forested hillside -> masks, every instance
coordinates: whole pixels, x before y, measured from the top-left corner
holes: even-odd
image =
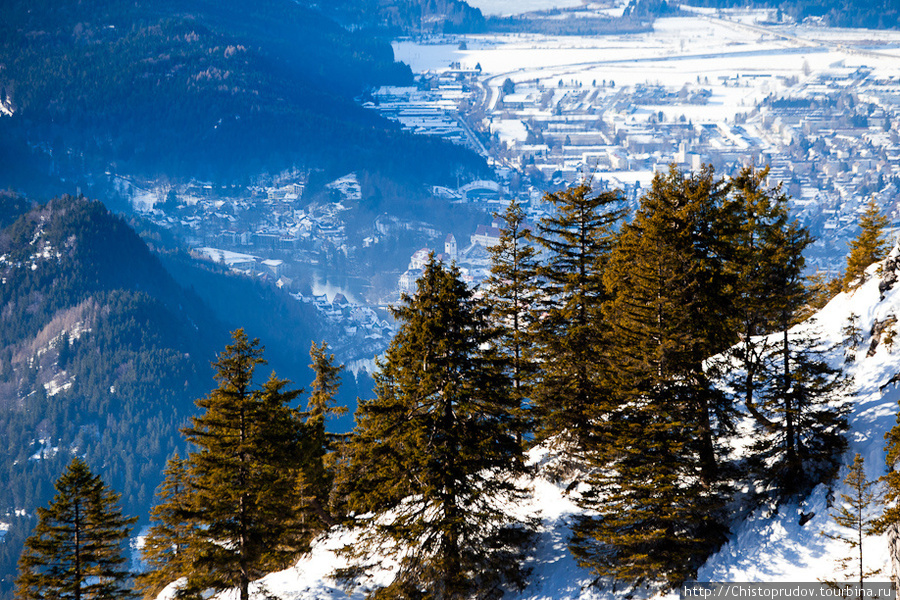
[[[72,178],[111,170],[151,176],[194,177],[235,181],[297,165],[383,171],[395,177],[426,176],[435,181],[448,180],[458,170],[480,170],[484,165],[476,156],[449,144],[412,136],[355,103],[353,98],[372,85],[410,83],[409,67],[394,62],[390,44],[359,31],[349,31],[315,10],[287,0],[256,2],[131,2],[103,0],[75,3],[44,1],[7,3],[0,29],[0,102],[9,116],[1,117],[2,151],[20,169],[37,163],[55,173]],[[19,182],[12,170],[7,179]]]
[[[210,388],[213,371],[210,367],[240,313],[259,315],[245,324],[251,332],[258,329],[276,345],[270,368],[307,380],[310,342],[322,333],[312,310],[275,290],[213,270],[193,276],[197,292],[178,283],[130,226],[98,202],[66,196],[38,207],[14,195],[0,194],[0,306],[0,437],[3,441],[0,456],[0,522],[10,525],[0,545],[0,598],[9,598],[17,560],[25,538],[34,525],[35,509],[48,501],[54,480],[75,453],[91,463],[121,495],[124,511],[145,521],[166,460],[176,451],[185,452],[179,430],[197,410],[193,402]],[[355,380],[347,374],[348,392],[356,394]],[[221,294],[213,307],[202,299]]]
[[[891,0],[719,0],[690,0],[690,5],[724,8],[732,8],[750,6],[778,8],[780,12],[796,21],[801,21],[809,17],[821,18],[824,25],[831,27],[857,27],[879,29],[895,29],[900,27],[900,7]]]
[[[316,432],[337,388],[330,361],[320,354],[313,394],[305,412],[287,408],[295,395],[289,381],[253,377],[262,352],[240,331],[217,364],[219,386],[197,405],[204,411],[183,434],[198,447],[169,464],[148,543],[149,570],[143,575],[145,598],[168,597],[178,587],[191,598],[235,588],[245,600],[255,596],[253,580],[311,550],[321,558],[301,559],[297,572],[316,572],[304,591],[283,587],[285,576],[271,578],[284,591],[310,597],[409,598],[430,596],[449,599],[510,596],[559,578],[553,562],[580,578],[582,598],[607,592],[666,593],[694,576],[748,513],[800,503],[818,484],[832,482],[846,450],[852,389],[815,324],[795,327],[839,288],[856,289],[868,276],[855,265],[877,259],[885,252],[877,218],[863,226],[854,260],[844,281],[826,285],[805,280],[803,251],[812,241],[807,231],[788,215],[786,195],[766,185],[767,172],[749,169],[722,179],[709,166],[693,174],[675,169],[656,176],[633,215],[626,215],[623,194],[582,185],[545,195],[554,212],[528,228],[516,202],[506,210],[500,241],[492,250],[492,277],[477,295],[463,283],[459,269],[431,257],[415,289],[393,309],[400,326],[376,373],[374,395],[359,402],[354,431],[338,439]],[[573,515],[566,521],[545,521],[528,505],[561,504]],[[261,439],[283,439],[268,450]],[[542,485],[545,498],[528,499]]]

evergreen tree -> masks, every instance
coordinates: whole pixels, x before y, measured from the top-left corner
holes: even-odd
[[[832,520],[840,527],[851,530],[851,535],[821,532],[823,536],[843,542],[854,554],[839,559],[838,563],[843,573],[858,576],[860,589],[863,589],[865,579],[880,573],[881,569],[869,570],[864,569],[863,541],[865,536],[875,533],[877,519],[871,514],[879,499],[875,487],[878,481],[869,481],[866,477],[863,457],[858,452],[843,482],[850,490],[849,494],[841,493],[841,505],[831,513]],[[855,571],[849,567],[854,561],[859,568]],[[835,581],[829,584],[836,585]]]
[[[846,395],[849,390],[849,382],[840,369],[829,366],[814,335],[797,333],[791,334],[786,331],[780,335],[782,342],[768,359],[782,368],[782,374],[763,391],[761,409],[777,427],[760,432],[753,446],[755,469],[765,483],[774,485],[774,490],[784,496],[805,492],[814,484],[834,475],[839,465],[839,459],[847,444],[844,434],[848,428],[847,417],[849,410]]]
[[[873,196],[859,220],[860,233],[849,245],[850,250],[842,282],[844,291],[857,287],[865,281],[865,271],[868,266],[882,259],[886,256],[888,249],[884,231],[889,224],[888,219],[880,211]]]
[[[612,325],[612,393],[620,410],[610,419],[613,443],[592,443],[585,448],[593,467],[589,491],[580,498],[579,505],[598,514],[580,518],[573,529],[572,550],[579,562],[601,576],[632,583],[645,582],[671,586],[690,576],[724,537],[720,511],[725,497],[717,467],[713,422],[725,422],[729,413],[726,399],[715,391],[704,369],[704,360],[731,340],[727,330],[726,275],[718,246],[723,223],[721,210],[725,188],[709,168],[688,178],[672,168],[666,178],[658,174],[631,223],[624,226],[607,269],[607,284],[613,296],[606,307],[606,317]]]
[[[476,302],[454,266],[446,270],[431,257],[412,297],[405,295],[393,312],[401,324],[376,375],[376,398],[359,403],[356,430],[344,449],[345,460],[339,473],[339,487],[363,532],[357,547],[357,558],[376,550],[389,554],[400,564],[394,582],[370,595],[374,598],[429,598],[440,600],[499,597],[504,587],[522,581],[523,543],[529,536],[501,506],[523,495],[512,479],[524,472],[523,455],[517,439],[521,426],[507,373],[507,363],[492,346],[495,339],[487,309]]]
[[[323,342],[321,347],[312,342],[310,352],[312,362],[310,366],[315,373],[307,408],[305,448],[302,472],[302,484],[304,502],[313,516],[320,521],[320,528],[335,525],[335,520],[328,510],[330,493],[332,489],[335,467],[331,458],[333,451],[333,439],[326,431],[326,419],[329,414],[339,415],[345,413],[347,409],[343,406],[333,406],[340,384],[343,365],[335,365],[334,355],[329,353],[327,343]]]
[[[769,169],[758,171],[747,168],[730,181],[729,217],[733,222],[730,234],[727,268],[733,284],[731,318],[738,342],[723,356],[739,360],[740,369],[725,368],[738,373],[730,384],[743,398],[746,409],[760,427],[771,430],[775,426],[757,406],[760,391],[773,377],[770,362],[766,360],[776,341],[767,335],[780,328],[786,294],[797,293],[799,288],[785,284],[786,268],[802,269],[802,252],[806,244],[784,245],[790,230],[799,228],[788,220],[787,198],[781,191],[780,186],[772,189],[764,187]],[[792,276],[799,283],[799,269]]]
[[[194,530],[203,532],[190,538],[191,563],[180,596],[192,596],[200,591],[238,588],[241,600],[249,599],[249,582],[269,571],[285,567],[298,550],[292,527],[297,523],[293,517],[299,504],[296,495],[297,468],[300,462],[301,419],[289,405],[300,392],[285,390],[289,383],[272,375],[261,387],[254,386],[254,372],[264,361],[258,339],[251,341],[241,329],[233,332],[233,341],[214,364],[218,387],[196,403],[205,412],[192,420],[192,426],[182,431],[197,450],[188,457],[189,512]]]
[[[99,476],[93,475],[86,463],[79,458],[74,458],[55,485],[57,491],[48,508],[38,508],[39,521],[32,534],[25,542],[25,548],[19,560],[19,574],[16,584],[16,597],[21,600],[54,600],[62,598],[77,600],[120,600],[134,597],[127,587],[129,573],[124,567],[126,560],[122,550],[122,542],[129,537],[130,527],[138,519],[124,517],[118,506],[119,496],[104,485]]]
[[[896,530],[900,525],[900,472],[897,468],[900,461],[900,412],[898,412],[895,425],[885,434],[886,444],[885,448],[887,473],[881,477],[880,481],[884,484],[884,506],[882,514],[875,524],[877,534],[881,534],[892,528]]]
[[[541,220],[532,237],[542,250],[536,281],[538,302],[535,308],[542,317],[533,324],[532,331],[540,372],[532,392],[532,401],[537,412],[539,436],[543,438],[562,434],[577,447],[590,435],[598,435],[599,425],[612,410],[605,404],[608,396],[604,381],[608,338],[606,323],[600,310],[607,297],[603,279],[614,237],[615,228],[624,212],[619,208],[624,197],[617,191],[594,194],[586,183],[557,193],[548,193],[544,199],[554,207],[555,215]]]
[[[520,400],[529,396],[527,384],[534,371],[534,361],[531,354],[528,334],[536,319],[533,308],[535,298],[534,289],[534,278],[537,272],[536,249],[529,239],[530,230],[526,224],[524,209],[514,200],[502,215],[504,224],[500,232],[500,241],[489,249],[492,259],[491,272],[486,281],[489,299],[493,308],[493,316],[501,330],[501,343],[511,357],[513,387]]]
[[[161,590],[190,571],[192,562],[192,541],[198,532],[194,523],[190,505],[191,485],[187,461],[176,454],[169,462],[164,472],[165,478],[157,493],[159,503],[151,510],[151,519],[153,523],[144,541],[142,556],[147,569],[137,577],[137,586],[147,600],[151,600],[157,597]]]

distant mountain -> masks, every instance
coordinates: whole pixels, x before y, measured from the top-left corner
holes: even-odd
[[[11,168],[0,167],[0,186],[19,181],[23,169],[46,175],[47,171],[69,180],[110,170],[150,176],[162,175],[237,181],[296,165],[346,171],[359,167],[447,182],[460,170],[484,170],[484,162],[472,153],[440,141],[416,137],[358,105],[353,98],[374,85],[411,83],[409,67],[394,61],[390,44],[356,28],[351,31],[316,9],[290,0],[218,0],[85,0],[75,3],[58,0],[13,0],[4,4],[0,35],[0,157],[10,157]]]
[[[169,251],[164,257],[168,268],[124,220],[110,213],[101,203],[67,196],[37,207],[9,193],[0,193],[0,422],[0,599],[9,600],[21,545],[35,523],[35,508],[46,505],[53,493],[53,483],[74,454],[83,457],[122,497],[125,513],[146,519],[167,458],[174,452],[186,453],[180,430],[195,411],[194,401],[214,388],[210,363],[229,341],[229,330],[243,325],[249,335],[268,345],[269,368],[303,388],[313,378],[308,370],[310,341],[328,339],[313,309],[272,288],[192,263],[187,257]],[[344,374],[344,396],[360,393],[352,376]],[[193,283],[185,288],[168,270],[187,278]]]

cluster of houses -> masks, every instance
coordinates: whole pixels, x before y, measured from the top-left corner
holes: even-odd
[[[403,293],[410,293],[416,290],[416,282],[422,274],[424,267],[432,255],[438,260],[446,264],[454,264],[459,268],[462,279],[473,287],[486,278],[490,270],[491,260],[489,249],[500,241],[500,223],[496,219],[489,225],[478,225],[469,238],[469,242],[463,249],[459,248],[456,238],[451,232],[444,240],[443,252],[437,254],[432,248],[426,247],[419,249],[412,255],[407,269],[399,278],[399,290]]]
[[[745,165],[770,166],[770,184],[784,183],[798,216],[816,237],[839,243],[853,235],[859,209],[875,194],[884,211],[896,219],[895,205],[900,197],[900,79],[866,68],[839,63],[802,77],[749,69],[729,75],[705,76],[677,88],[657,83],[620,85],[608,80],[584,81],[561,79],[552,83],[538,79],[505,82],[485,98],[479,85],[480,71],[449,69],[424,75],[418,88],[386,88],[375,94],[380,102],[372,107],[417,131],[443,136],[483,152],[497,167],[498,179],[508,185],[518,172],[516,185],[509,185],[509,194],[478,184],[478,191],[435,189],[435,193],[460,202],[502,203],[510,194],[539,212],[541,194],[548,185],[566,185],[585,179],[623,189],[634,201],[656,172],[664,171],[673,163],[687,170],[710,164],[726,175]],[[720,111],[707,110],[725,88],[753,88],[772,92],[735,116],[725,118]],[[484,118],[473,133],[460,111],[479,102]],[[810,263],[827,269],[827,260],[812,253]]]

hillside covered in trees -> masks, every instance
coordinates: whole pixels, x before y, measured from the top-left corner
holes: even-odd
[[[293,165],[351,170],[362,167],[404,180],[412,176],[447,182],[460,170],[478,172],[485,167],[479,157],[453,145],[412,135],[358,105],[354,98],[371,86],[408,83],[413,79],[407,66],[394,61],[390,44],[363,32],[347,30],[314,8],[286,0],[271,0],[250,4],[235,2],[126,2],[119,0],[95,0],[76,4],[50,1],[7,3],[0,29],[0,101],[8,115],[0,119],[3,142],[0,152],[11,159],[3,180],[24,186],[22,169],[40,167],[67,178],[87,178],[109,171],[156,177],[160,175],[238,181],[264,173],[276,173]]]
[[[271,368],[312,379],[308,353],[311,340],[327,334],[309,308],[277,290],[224,273],[221,269],[196,265],[172,248],[158,247],[166,252],[162,262],[123,219],[112,215],[101,203],[66,196],[38,206],[14,195],[0,194],[0,305],[4,306],[0,319],[0,472],[5,485],[0,490],[0,521],[9,526],[0,543],[0,598],[10,598],[16,563],[24,540],[35,523],[35,509],[50,500],[53,480],[76,452],[122,495],[122,510],[147,522],[150,506],[166,460],[176,451],[184,453],[185,445],[178,432],[197,410],[193,403],[209,386],[214,372],[210,365],[242,313],[260,316],[242,321],[271,340]],[[189,270],[196,287],[182,286],[168,270]],[[343,373],[344,390],[352,399],[359,393],[353,375]],[[218,293],[214,304],[205,301]]]
[[[767,172],[749,170],[721,179],[708,167],[694,174],[672,170],[656,176],[634,214],[626,214],[619,191],[595,192],[584,184],[546,195],[554,215],[527,226],[515,202],[507,209],[489,283],[477,295],[463,283],[458,268],[430,259],[414,291],[393,309],[401,328],[380,362],[373,396],[361,400],[351,434],[328,435],[323,422],[334,411],[340,369],[324,345],[310,350],[315,378],[305,404],[294,382],[258,371],[265,360],[261,344],[238,329],[214,365],[218,386],[195,400],[198,412],[181,432],[189,448],[173,443],[144,548],[145,568],[138,581],[145,598],[198,598],[234,588],[242,600],[278,592],[374,598],[444,598],[499,597],[542,586],[546,597],[589,597],[612,590],[645,594],[671,589],[696,576],[752,514],[792,514],[801,503],[824,501],[851,444],[846,433],[862,417],[853,397],[874,385],[846,377],[864,357],[880,356],[882,374],[890,371],[896,320],[890,304],[866,312],[865,323],[842,303],[830,303],[821,324],[811,317],[840,289],[877,304],[877,293],[894,298],[897,264],[886,265],[879,280],[862,265],[885,255],[877,215],[871,215],[855,243],[846,278],[828,283],[803,277],[803,252],[812,239],[788,214],[782,190],[765,186]],[[26,582],[49,573],[36,531],[18,585],[27,599]],[[295,591],[283,585],[315,565],[318,570]],[[827,510],[817,509],[837,544],[847,537],[827,521]],[[853,479],[861,490],[869,486],[860,458]],[[564,577],[573,578],[576,595],[559,596]],[[254,581],[299,559],[297,570]],[[534,512],[535,502],[557,516]]]
[[[723,8],[750,7],[766,7],[777,8],[780,12],[798,22],[808,18],[821,18],[823,24],[829,27],[845,27],[883,29],[896,29],[900,24],[900,8],[891,0],[714,0],[691,0],[690,5]]]

